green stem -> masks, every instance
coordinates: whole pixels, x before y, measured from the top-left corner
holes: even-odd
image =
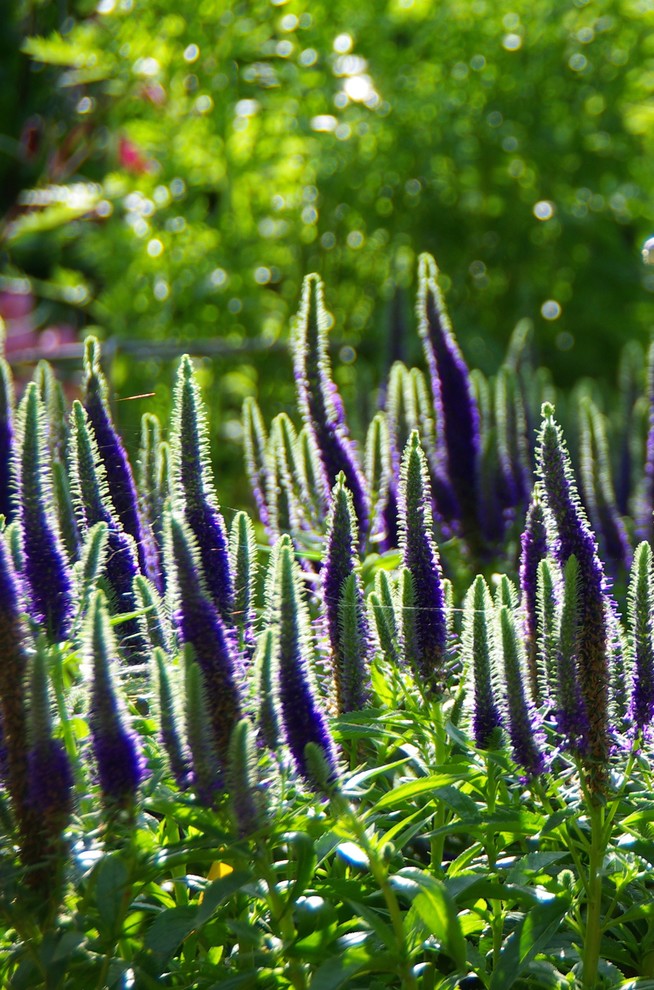
[[[268,851],[265,847],[257,846],[255,858],[268,890],[268,897],[273,925],[278,929],[285,946],[290,946],[298,936],[289,907],[280,896],[277,890],[275,873]],[[308,990],[307,975],[304,968],[299,961],[291,958],[287,963],[286,974],[295,990]]]
[[[443,828],[446,823],[447,812],[443,802],[439,801],[434,815],[433,824],[434,831],[440,833],[432,836],[431,841],[431,866],[436,873],[442,875],[443,871],[442,865],[444,854],[445,835]],[[446,762],[447,754],[447,739],[444,726],[442,704],[436,701],[432,706],[432,713],[434,726],[435,756],[436,765],[441,766]]]
[[[597,984],[597,974],[600,956],[601,934],[601,914],[602,868],[607,840],[603,807],[590,804],[589,813],[591,828],[591,841],[588,874],[587,893],[587,910],[585,940],[583,952],[583,990],[593,990]]]

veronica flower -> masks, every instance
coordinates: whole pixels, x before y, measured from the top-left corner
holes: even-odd
[[[596,543],[579,500],[566,446],[559,428],[553,417],[553,407],[546,402],[543,406],[543,423],[538,444],[538,466],[545,498],[555,529],[552,550],[562,568],[573,554],[579,564],[579,627],[577,669],[581,693],[588,715],[588,743],[589,785],[592,792],[602,792],[606,782],[606,766],[610,749],[609,730],[609,611],[611,603],[607,593],[603,568],[597,553]]]
[[[190,769],[188,758],[181,737],[176,701],[177,685],[173,683],[165,652],[160,647],[155,647],[153,653],[159,728],[161,740],[167,755],[171,771],[178,786],[183,789],[188,785]]]
[[[27,653],[25,647],[25,630],[22,623],[19,587],[4,534],[0,534],[0,656],[0,710],[3,726],[3,742],[5,750],[5,778],[16,816],[19,820],[24,815],[26,799],[28,742],[27,737],[26,692]]]
[[[498,730],[502,723],[501,717],[495,700],[492,676],[492,658],[494,651],[494,610],[492,600],[484,578],[479,574],[468,592],[464,604],[464,614],[462,638],[462,645],[465,662],[472,674],[472,725],[475,744],[481,749],[489,749],[498,739]]]
[[[258,726],[264,741],[270,750],[275,751],[279,746],[283,731],[279,704],[278,677],[279,661],[278,638],[276,628],[267,628],[259,638],[254,659],[256,688]]]
[[[12,489],[12,480],[15,441],[14,440],[14,397],[13,380],[10,367],[4,358],[0,356],[0,515],[4,516],[6,521],[11,521],[15,513]]]
[[[535,713],[526,699],[524,677],[524,658],[512,609],[506,605],[501,605],[499,609],[499,630],[502,684],[504,696],[503,703],[503,711],[515,761],[526,770],[530,777],[536,776],[545,769],[544,757],[538,746],[533,727],[535,723]]]
[[[182,511],[195,540],[207,589],[224,622],[230,622],[234,599],[234,587],[226,528],[219,508],[210,466],[206,417],[190,358],[185,354],[180,363],[175,386],[172,433],[174,483],[173,494],[175,507]]]
[[[87,618],[86,637],[86,654],[92,670],[91,691],[88,717],[98,778],[103,797],[112,806],[132,808],[137,791],[145,775],[145,766],[138,737],[130,728],[127,713],[115,680],[114,669],[120,661],[109,619],[104,593],[98,590],[92,598]]]
[[[340,714],[359,709],[366,703],[369,676],[370,646],[369,632],[360,578],[356,570],[359,563],[355,548],[359,540],[352,498],[345,485],[345,476],[340,472],[333,490],[322,573],[322,586],[331,652],[337,710]]]
[[[538,616],[537,611],[537,576],[539,563],[547,556],[547,532],[543,505],[541,499],[540,489],[536,485],[527,513],[524,530],[521,537],[520,576],[521,602],[528,672],[531,698],[536,702],[539,697],[537,651]]]
[[[191,777],[193,786],[199,801],[208,808],[212,806],[218,794],[224,786],[224,769],[226,765],[227,755],[221,760],[218,754],[206,690],[206,682],[200,667],[194,658],[194,650],[190,645],[184,648],[185,674],[186,736],[191,759]],[[227,734],[231,734],[231,725]]]
[[[430,487],[426,459],[421,447],[418,433],[414,430],[405,449],[402,465],[400,504],[401,546],[404,564],[412,576],[415,611],[415,641],[416,655],[411,659],[417,674],[426,690],[438,694],[444,687],[447,625],[443,579],[439,556],[433,533]]]
[[[480,442],[479,413],[471,385],[469,372],[455,338],[438,283],[438,269],[433,258],[423,253],[419,263],[419,290],[417,303],[419,327],[431,380],[439,444],[443,444],[441,456],[447,462],[447,475],[458,503],[459,513],[465,536],[474,539],[477,530]]]
[[[308,743],[316,744],[322,752],[333,777],[337,775],[335,750],[326,719],[319,704],[310,665],[313,648],[310,637],[307,609],[300,590],[300,574],[289,537],[281,536],[275,563],[276,610],[279,650],[279,694],[284,734],[297,770],[305,779],[321,787],[322,781],[314,779],[306,751]]]
[[[260,519],[265,528],[269,529],[270,519],[268,501],[269,480],[267,460],[268,440],[262,415],[255,398],[248,397],[244,400],[242,414],[244,443],[245,465]]]
[[[239,835],[243,837],[248,835],[260,828],[262,823],[262,803],[257,771],[257,754],[253,727],[249,719],[243,718],[234,726],[230,743],[229,766],[229,787],[232,807]]]
[[[339,472],[343,470],[353,501],[362,535],[367,532],[369,508],[365,481],[347,428],[342,401],[332,378],[327,339],[328,319],[323,300],[323,287],[318,275],[308,275],[304,281],[302,299],[292,343],[299,404],[306,427],[313,433],[329,486],[333,485]]]
[[[49,454],[45,438],[42,402],[35,383],[29,383],[19,409],[19,448],[17,454],[17,469],[18,486],[16,501],[21,526],[25,574],[30,587],[30,609],[35,620],[44,624],[52,642],[59,642],[66,639],[70,631],[73,611],[73,586],[72,577],[61,541],[53,506]]]
[[[253,525],[246,512],[238,512],[234,517],[229,537],[229,546],[234,577],[235,593],[233,619],[234,624],[240,632],[242,645],[245,655],[251,659],[255,642],[254,630],[255,614],[255,596],[258,567],[256,537]]]
[[[648,542],[643,542],[637,547],[634,557],[628,595],[628,615],[634,671],[632,703],[633,720],[638,730],[650,726],[654,713],[654,648],[652,622],[654,611],[654,595],[652,571],[652,551]]]
[[[241,716],[241,701],[237,678],[238,674],[236,652],[230,635],[209,594],[202,565],[199,547],[189,525],[177,516],[171,515],[167,523],[166,542],[167,569],[172,578],[174,621],[181,644],[192,647],[193,655],[201,670],[210,722],[218,755],[223,767],[227,766],[230,732]]]
[[[114,507],[124,531],[131,536],[135,543],[140,567],[145,575],[156,578],[152,573],[151,550],[151,541],[139,514],[137,493],[130,464],[121,439],[114,426],[109,409],[106,382],[100,366],[100,345],[94,337],[89,337],[85,342],[84,364],[86,376],[84,406],[96,440],[98,451],[105,469],[108,489]]]
[[[556,709],[557,727],[566,740],[566,748],[584,757],[586,749],[588,736],[588,716],[584,700],[581,694],[577,669],[579,634],[579,569],[576,557],[572,555],[567,560],[564,573],[564,595],[561,616],[559,643],[557,652],[556,677],[553,683],[553,692]]]

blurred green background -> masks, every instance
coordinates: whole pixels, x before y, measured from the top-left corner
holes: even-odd
[[[257,393],[268,415],[293,406],[292,370],[285,343],[305,272],[319,271],[327,284],[336,371],[356,432],[375,404],[374,392],[394,357],[421,360],[412,311],[417,253],[427,249],[438,259],[456,332],[470,365],[493,373],[518,320],[532,320],[540,357],[561,385],[584,375],[614,379],[619,348],[627,338],[649,339],[654,311],[654,274],[640,263],[641,244],[654,230],[654,3],[650,0],[437,0],[200,0],[190,5],[167,0],[8,0],[0,47],[0,306],[9,326],[8,355],[18,361],[43,352],[62,359],[89,326],[103,338],[114,388],[120,398],[153,391],[154,397],[116,403],[116,414],[130,444],[137,442],[139,415],[148,409],[166,415],[170,398],[169,358],[182,350],[208,355],[200,370],[212,409],[213,447],[227,499],[243,502],[235,476],[241,399]]]

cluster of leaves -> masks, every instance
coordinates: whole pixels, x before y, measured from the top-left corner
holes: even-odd
[[[192,362],[185,356],[178,367],[168,440],[155,416],[145,415],[136,481],[110,414],[97,340],[86,342],[84,395],[68,414],[52,369],[41,363],[15,411],[9,366],[2,360],[0,424],[4,525],[0,540],[1,857],[2,977],[8,987],[376,988],[642,988],[649,986],[652,971],[650,731],[654,707],[654,645],[652,639],[652,400],[625,371],[620,492],[636,518],[620,512],[607,453],[605,420],[585,388],[579,390],[582,503],[552,402],[544,401],[536,450],[530,449],[528,394],[548,387],[526,360],[525,341],[514,341],[508,360],[492,383],[469,373],[446,314],[433,259],[420,258],[418,320],[429,373],[396,365],[360,460],[330,368],[321,282],[309,275],[292,338],[300,430],[282,413],[268,432],[253,400],[244,409],[247,466],[269,546],[258,545],[252,520],[239,511],[227,532],[210,470],[205,414]],[[636,472],[635,421],[651,421]],[[627,588],[623,619],[604,566],[615,575],[614,593]]]

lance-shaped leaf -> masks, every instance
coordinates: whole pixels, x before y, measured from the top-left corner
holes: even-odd
[[[70,631],[73,612],[73,586],[72,577],[58,529],[53,505],[50,460],[44,430],[42,402],[36,384],[32,382],[28,386],[19,409],[19,447],[17,457],[17,477],[18,481],[16,503],[21,526],[24,557],[24,570],[31,592],[29,603],[32,616],[44,625],[52,642],[59,642],[67,638]]]
[[[263,740],[270,750],[275,751],[280,745],[283,730],[279,699],[278,671],[279,665],[279,647],[277,631],[273,628],[267,628],[259,638],[254,659],[257,707],[257,721]]]
[[[235,590],[233,621],[240,634],[242,648],[249,659],[252,655],[255,641],[254,629],[255,613],[255,596],[258,567],[258,561],[255,531],[251,520],[246,512],[238,512],[235,516],[230,530],[229,543]]]
[[[566,446],[561,431],[553,417],[553,407],[546,402],[543,407],[543,423],[538,444],[538,467],[545,499],[555,526],[552,550],[562,568],[573,554],[579,564],[579,630],[577,662],[579,682],[589,721],[588,745],[589,785],[593,793],[602,792],[606,783],[606,766],[610,749],[609,726],[609,611],[612,606],[607,593],[604,571],[597,553],[596,542],[580,503]]]
[[[502,723],[498,707],[494,695],[492,659],[494,651],[495,617],[491,596],[484,578],[479,574],[465,597],[462,638],[463,662],[471,674],[466,681],[472,684],[472,696],[470,700],[473,733],[476,745],[482,749],[492,748],[499,740],[499,729]]]
[[[166,543],[167,570],[172,582],[174,621],[181,644],[192,647],[194,657],[202,672],[204,692],[216,749],[223,768],[227,766],[230,731],[241,716],[241,699],[237,681],[238,673],[235,648],[227,628],[209,594],[197,542],[189,525],[178,516],[172,514],[167,522]]]
[[[369,510],[365,479],[357,460],[356,453],[347,428],[342,401],[332,377],[328,346],[328,317],[324,306],[322,281],[314,274],[306,277],[303,286],[302,300],[295,327],[292,343],[296,381],[300,410],[306,426],[313,433],[329,486],[333,485],[339,472],[344,472],[362,534],[367,534]]]
[[[311,668],[313,653],[307,609],[300,587],[300,574],[290,539],[282,535],[275,561],[276,611],[279,640],[279,693],[285,737],[298,772],[309,782],[321,786],[321,781],[312,781],[311,769],[305,751],[307,744],[314,743],[322,750],[334,777],[337,773],[334,746],[325,716],[320,708]]]
[[[257,771],[257,753],[253,726],[248,718],[243,718],[234,726],[230,742],[228,783],[232,810],[236,822],[238,834],[243,838],[259,829],[263,823],[263,801]]]
[[[355,548],[358,542],[356,519],[352,498],[346,486],[344,473],[340,473],[333,490],[322,573],[322,590],[331,654],[337,712],[342,713],[359,709],[365,702],[370,650],[368,625],[364,607],[361,582],[356,570],[359,564]],[[348,593],[347,607],[352,609],[352,615],[345,614],[346,604],[343,599],[346,584],[351,578],[353,583]]]
[[[194,649],[188,644],[184,651],[185,675],[186,737],[191,758],[193,786],[199,801],[208,808],[213,804],[217,794],[224,787],[222,769],[224,764],[218,755],[209,704],[206,692],[206,682],[200,667],[194,658]]]
[[[268,529],[270,522],[270,518],[268,502],[268,492],[270,483],[268,467],[268,440],[262,415],[255,398],[248,397],[244,400],[242,413],[244,445],[245,465],[255,502],[262,524]]]
[[[577,672],[579,633],[579,568],[576,558],[573,554],[566,563],[564,571],[564,594],[561,615],[559,643],[557,652],[556,673],[553,692],[556,712],[557,728],[564,738],[566,748],[580,756],[586,755],[588,741],[588,717],[584,700],[581,694]]]
[[[654,598],[652,568],[652,551],[648,542],[643,542],[637,547],[634,557],[628,592],[628,620],[633,660],[634,678],[632,700],[632,714],[634,723],[638,730],[650,726],[654,713],[654,648],[652,624],[654,612]]]
[[[431,255],[422,254],[419,263],[419,288],[417,304],[419,327],[429,371],[436,415],[437,443],[444,445],[444,455],[447,465],[447,475],[459,506],[459,515],[465,536],[474,540],[477,531],[480,442],[479,413],[471,385],[469,372],[455,338],[438,282],[438,269]]]
[[[535,714],[526,697],[524,659],[512,609],[505,604],[499,607],[499,631],[500,645],[499,656],[503,693],[503,715],[511,742],[512,750],[515,761],[524,768],[530,777],[536,776],[545,769],[544,757],[537,743],[534,730]]]
[[[176,379],[172,425],[172,465],[174,474],[173,497],[174,505],[183,513],[197,543],[207,588],[223,620],[229,623],[234,601],[234,589],[226,527],[218,505],[210,464],[206,416],[190,357],[186,354],[181,360]]]
[[[85,385],[84,406],[94,433],[99,453],[104,466],[111,500],[124,531],[134,539],[141,571],[151,577],[151,563],[148,556],[151,545],[139,513],[137,492],[130,464],[121,439],[114,425],[109,408],[107,385],[100,366],[100,346],[96,338],[90,336],[85,342],[84,366],[86,378]]]
[[[116,643],[110,624],[104,593],[98,590],[92,598],[86,623],[85,652],[92,671],[89,711],[88,717],[99,784],[105,801],[113,807],[132,808],[140,785],[145,775],[145,766],[138,737],[129,725],[129,720],[114,672],[120,661]]]
[[[133,539],[123,529],[110,497],[104,462],[101,458],[87,413],[80,402],[74,401],[71,415],[71,436],[70,451],[72,492],[81,530],[86,531],[101,523],[107,526],[107,548],[105,560],[105,573],[111,608],[116,613],[130,614],[138,610],[132,583],[139,572],[138,558]],[[132,660],[143,660],[148,650],[136,618],[129,618],[120,625],[121,644]]]
[[[14,427],[14,391],[13,380],[10,367],[4,358],[0,356],[0,513],[8,522],[14,517],[15,509],[13,494],[13,480],[15,450]]]
[[[618,511],[612,482],[607,439],[604,419],[590,398],[586,396],[580,401],[580,475],[585,505],[599,542],[602,560],[613,564],[618,571],[626,572],[630,568],[632,555],[624,524]]]
[[[167,755],[171,771],[178,786],[183,789],[188,785],[190,770],[189,760],[184,747],[180,728],[181,718],[178,712],[177,698],[179,697],[180,687],[175,676],[179,672],[170,669],[168,658],[161,648],[155,647],[153,651],[154,668],[156,689],[155,693],[160,737]]]
[[[28,658],[26,648],[26,632],[21,619],[21,604],[19,588],[7,542],[4,534],[0,534],[0,656],[0,713],[2,717],[5,755],[5,779],[16,817],[20,820],[25,814],[27,777],[27,756],[28,750],[27,729],[26,682]]]
[[[405,449],[402,465],[400,504],[401,547],[404,564],[412,575],[415,615],[416,654],[413,659],[416,675],[424,690],[438,694],[443,690],[447,631],[447,621],[440,559],[433,533],[431,493],[426,459],[421,447],[418,433],[414,430]]]
[[[524,530],[521,536],[521,550],[519,575],[520,583],[521,606],[529,680],[530,694],[533,701],[537,702],[539,698],[538,667],[537,657],[538,649],[537,576],[539,563],[547,556],[547,532],[544,511],[538,484],[534,489],[527,513]]]

